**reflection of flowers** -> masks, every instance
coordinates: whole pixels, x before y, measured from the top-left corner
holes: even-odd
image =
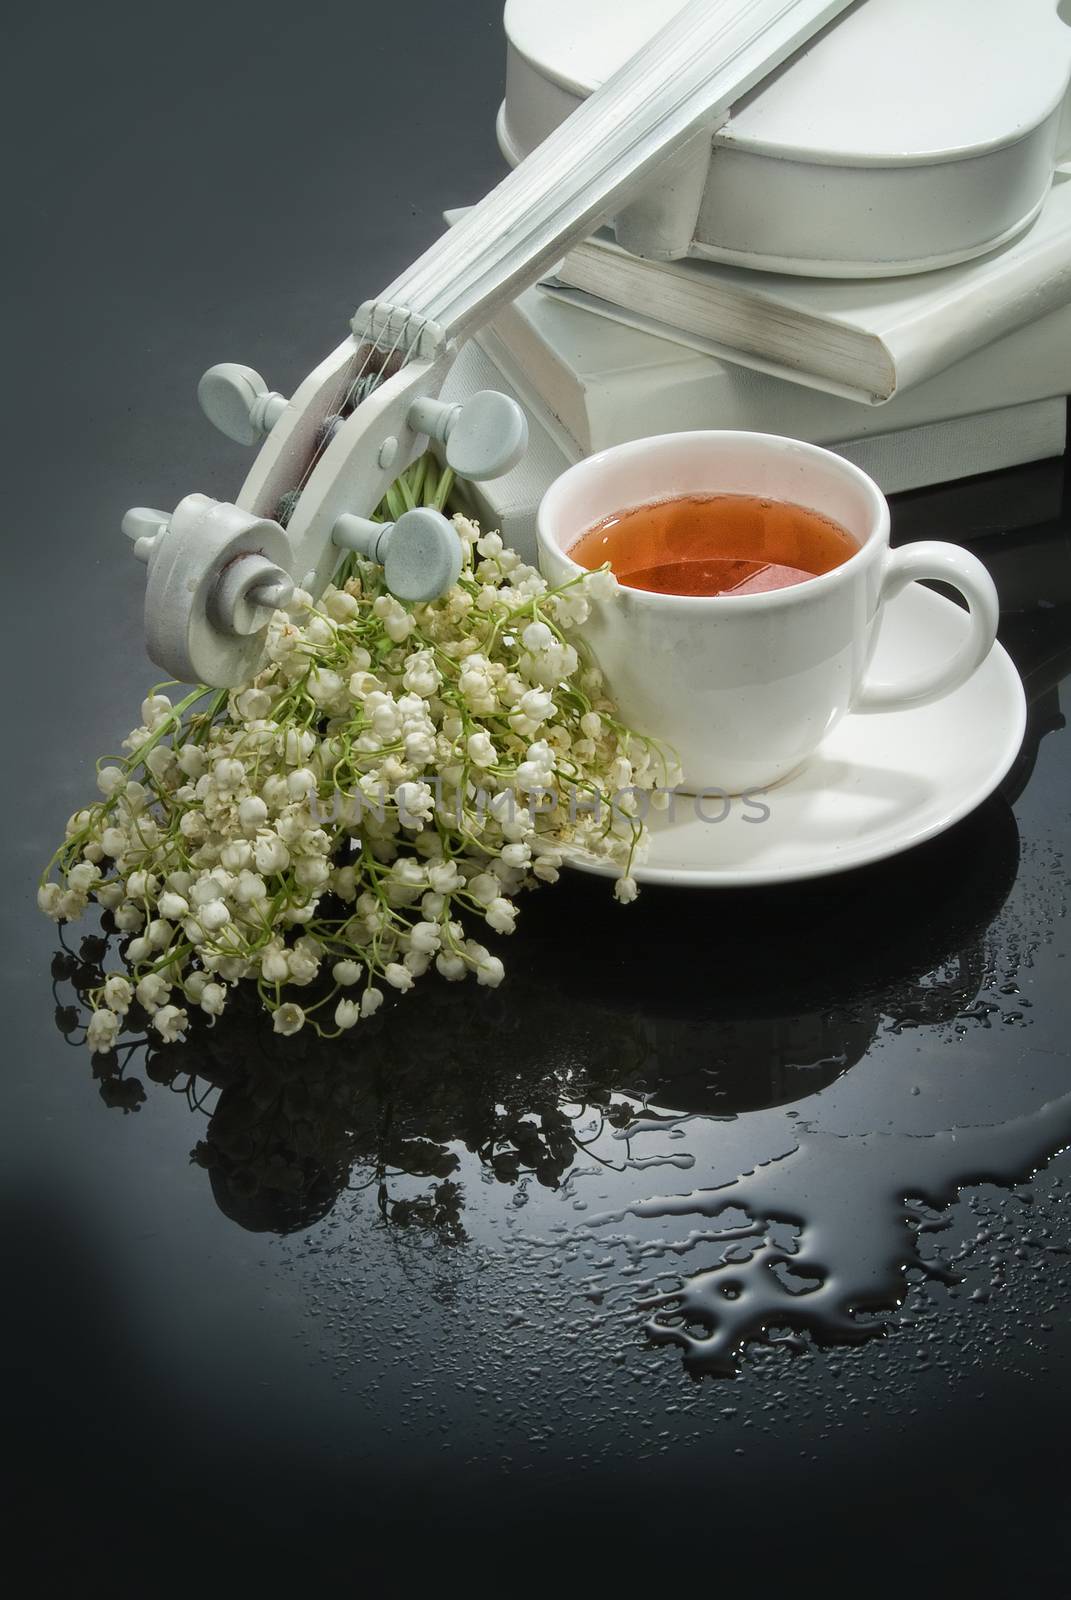
[[[119,1053],[92,1062],[105,1103],[131,1112],[143,1102],[146,1090],[130,1068],[138,1061],[148,1078],[186,1096],[193,1109],[206,1109],[218,1089],[205,1135],[194,1148],[193,1160],[208,1171],[220,1209],[248,1228],[288,1232],[326,1216],[345,1187],[376,1185],[381,1213],[394,1224],[427,1228],[446,1243],[463,1240],[461,1191],[452,1178],[457,1166],[454,1142],[475,1153],[495,1180],[512,1185],[525,1175],[554,1188],[576,1157],[575,1108],[592,1107],[613,1126],[627,1123],[635,1108],[611,1096],[617,1072],[632,1076],[642,1064],[629,1020],[599,1014],[598,1027],[579,1031],[587,1059],[583,1070],[546,1052],[546,1038],[490,993],[463,1003],[453,989],[431,984],[424,1004],[368,1020],[352,1050],[344,1051],[310,1037],[280,1038],[253,999],[236,992],[226,1015],[213,1025],[198,1021],[184,1040],[163,1049],[148,1030]],[[53,975],[83,991],[99,984],[107,941],[90,936],[76,954],[63,951],[53,961]],[[428,1180],[428,1188],[418,1196],[392,1194],[392,1181],[404,1177]],[[60,1006],[56,1020],[72,1039],[81,1025],[76,1007]],[[463,1018],[480,1029],[473,1038],[459,1031]]]

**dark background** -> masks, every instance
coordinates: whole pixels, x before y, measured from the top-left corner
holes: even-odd
[[[946,840],[847,882],[711,905],[662,892],[641,897],[629,950],[617,947],[599,884],[572,880],[534,906],[510,951],[516,987],[433,1005],[425,1034],[383,1030],[347,1063],[358,1105],[333,1185],[295,1218],[189,1160],[207,1121],[150,1061],[116,1083],[62,1043],[49,990],[56,931],[32,910],[35,876],[91,783],[92,760],[124,735],[152,673],[140,642],[143,576],[118,530],[126,506],[237,490],[247,458],[202,421],[193,398],[200,371],[217,360],[249,361],[284,393],[342,336],[349,315],[439,233],[441,210],[478,197],[503,170],[493,133],[504,59],[500,5],[261,4],[52,7],[5,19],[5,520],[4,1043],[4,1401],[16,1518],[38,1584],[96,1580],[119,1593],[351,1587],[376,1579],[561,1590],[614,1576],[713,1589],[735,1579],[766,1590],[802,1578],[879,1593],[961,1585],[989,1595],[1059,1576],[1068,1552],[1065,1156],[1028,1188],[976,1188],[945,1217],[949,1255],[989,1228],[964,1288],[914,1285],[888,1339],[749,1366],[735,1382],[689,1377],[675,1352],[597,1340],[592,1320],[569,1311],[517,1232],[516,1186],[483,1158],[487,1119],[645,1085],[682,1108],[695,1041],[718,1054],[726,1083],[698,1109],[748,1112],[811,1088],[753,1085],[735,1040],[779,1037],[802,1017],[873,1039],[861,1066],[930,1088],[953,1060],[1024,1095],[1067,1063],[1064,898],[1068,748],[1057,696],[1071,638],[1068,543],[1060,467],[1051,464],[896,508],[902,535],[977,534],[1009,602],[1004,636],[1027,672],[1034,703],[1027,753],[1006,792]],[[272,1143],[281,1084],[315,1106],[335,1061],[262,1058],[259,1034],[222,1033],[201,1090],[233,1084],[231,1132]],[[442,1214],[414,1226],[371,1191],[331,1201],[373,1146]],[[436,1150],[452,1151],[468,1239],[457,1236]],[[922,980],[943,1003],[900,1028]],[[1001,989],[1011,965],[1030,1011]],[[993,1007],[964,1022],[978,991]]]

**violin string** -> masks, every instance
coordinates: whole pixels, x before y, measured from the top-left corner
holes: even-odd
[[[335,390],[325,420],[342,414],[350,398],[355,396],[350,412],[371,395],[383,379],[384,371],[399,350],[409,331],[415,313],[407,308],[404,319],[397,328],[392,345],[384,351],[383,338],[390,330],[391,318],[372,340],[363,340],[364,356],[355,374],[350,367]],[[297,501],[327,449],[336,430],[324,428],[296,485],[282,497],[280,505],[287,505],[286,522],[292,515]],[[411,360],[419,343],[422,328],[418,327],[404,349],[401,360],[403,368]],[[376,369],[369,369],[378,356]]]

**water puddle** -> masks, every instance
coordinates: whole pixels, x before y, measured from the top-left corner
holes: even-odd
[[[782,1340],[803,1329],[819,1342],[855,1342],[884,1330],[885,1322],[867,1313],[894,1311],[905,1298],[909,1268],[955,1281],[954,1274],[924,1259],[916,1246],[916,1231],[928,1221],[924,1208],[947,1207],[962,1186],[990,1182],[1007,1187],[1028,1177],[1057,1149],[1071,1143],[1071,1093],[1029,1115],[990,1127],[957,1128],[931,1134],[805,1135],[791,1152],[774,1157],[724,1185],[683,1194],[646,1197],[622,1212],[591,1218],[588,1226],[605,1229],[629,1220],[703,1224],[702,1247],[720,1250],[717,1264],[689,1275],[673,1286],[638,1298],[651,1339],[681,1345],[692,1368],[731,1373],[743,1349],[753,1339]],[[628,1240],[625,1251],[635,1257],[635,1240]],[[664,1248],[680,1253],[681,1239]]]

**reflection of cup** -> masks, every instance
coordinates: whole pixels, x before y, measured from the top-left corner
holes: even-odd
[[[696,1114],[737,1114],[801,1102],[839,1079],[865,1056],[881,1030],[947,1025],[971,1007],[987,979],[989,934],[1017,876],[1020,840],[1014,812],[996,795],[948,833],[904,856],[831,880],[719,893],[718,917],[711,919],[708,897],[649,887],[627,911],[633,961],[623,955],[620,908],[598,892],[598,882],[576,874],[553,896],[536,896],[526,909],[527,977],[546,992],[550,972],[556,997],[538,1011],[542,1045],[551,1060],[569,1018],[577,1032],[601,1014],[607,1028],[631,1017],[642,1045],[638,1067],[615,1073],[613,1087],[668,1111]]]
[[[627,723],[673,747],[682,762],[685,786],[737,793],[773,783],[803,764],[847,711],[895,710],[927,703],[957,688],[979,667],[994,642],[998,617],[997,592],[982,563],[956,545],[927,542],[889,551],[889,506],[873,481],[851,463],[817,446],[770,435],[722,431],[669,434],[627,443],[589,457],[568,470],[548,489],[539,509],[537,531],[541,569],[555,585],[583,572],[567,553],[582,533],[615,512],[678,496],[736,493],[801,505],[834,520],[850,534],[860,548],[841,565],[787,588],[741,595],[674,595],[620,586],[611,598],[594,601],[585,631]],[[882,606],[913,580],[939,578],[958,589],[970,606],[971,623],[960,649],[936,671],[907,672],[896,684],[865,681]]]

